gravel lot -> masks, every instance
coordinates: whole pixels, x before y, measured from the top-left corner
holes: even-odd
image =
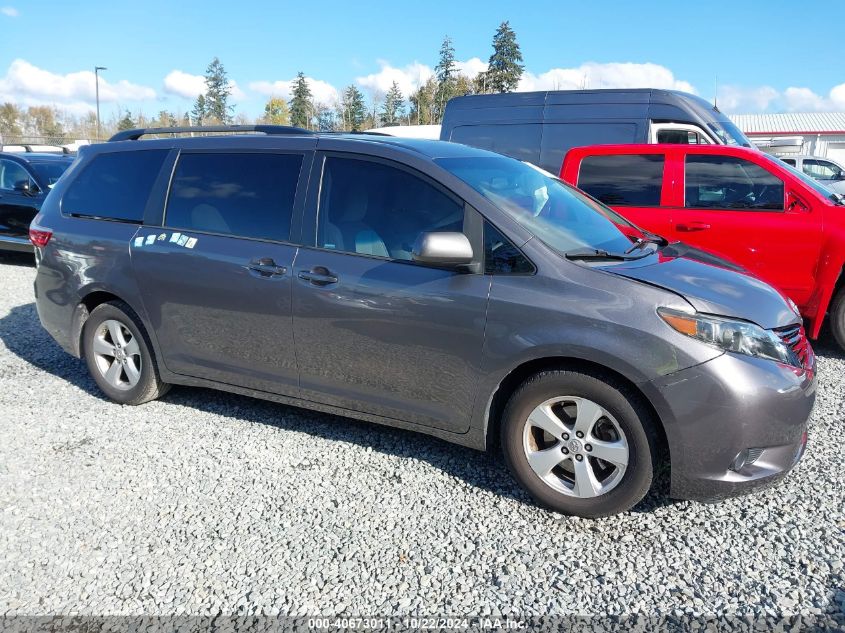
[[[828,340],[819,342],[820,386],[806,457],[782,484],[760,493],[714,505],[672,501],[656,492],[631,513],[596,521],[557,516],[534,506],[506,472],[502,459],[415,434],[202,389],[175,388],[162,400],[133,409],[103,400],[81,361],[66,355],[39,326],[32,297],[33,268],[28,258],[0,254],[0,614],[337,614],[502,615],[590,614],[841,615],[845,609],[845,473],[843,451],[845,428],[845,358]]]

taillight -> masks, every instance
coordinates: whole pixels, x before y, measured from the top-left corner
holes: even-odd
[[[32,244],[36,247],[42,248],[46,246],[52,237],[52,231],[40,226],[34,225],[34,224],[30,226],[29,233],[29,238]]]

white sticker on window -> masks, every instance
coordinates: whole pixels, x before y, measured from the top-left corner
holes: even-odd
[[[157,241],[163,241],[165,240],[167,236],[165,233],[162,233],[158,235]]]
[[[146,245],[150,245],[154,243],[156,239],[156,235],[148,235],[146,238],[145,243]]]
[[[144,237],[142,236],[140,237],[136,237],[134,240],[134,246],[137,247],[142,247],[144,243]]]
[[[181,233],[177,232],[175,232],[171,235],[170,240],[170,242],[178,242],[179,238],[181,237]]]
[[[193,249],[197,242],[197,238],[192,237],[187,240],[185,246],[190,249]]]
[[[179,246],[184,246],[188,240],[189,238],[185,235],[181,235],[177,242]]]

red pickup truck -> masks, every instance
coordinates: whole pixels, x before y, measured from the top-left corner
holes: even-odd
[[[767,154],[747,148],[710,145],[609,145],[574,148],[566,154],[559,177],[603,202],[634,223],[674,241],[681,241],[732,261],[783,291],[797,304],[808,325],[810,336],[816,339],[828,313],[831,327],[838,344],[845,349],[845,278],[842,274],[845,261],[845,208],[841,198],[812,179]]]

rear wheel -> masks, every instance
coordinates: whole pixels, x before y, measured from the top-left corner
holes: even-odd
[[[521,484],[541,503],[563,513],[587,517],[607,516],[627,510],[644,497],[652,483],[656,456],[651,415],[631,394],[610,375],[572,371],[548,371],[536,375],[524,383],[511,398],[505,411],[502,429],[502,444],[509,467]]]
[[[169,390],[170,385],[161,381],[143,326],[135,313],[124,303],[118,301],[101,304],[92,311],[83,328],[83,351],[89,371],[100,388],[110,399],[123,404],[137,405],[158,398]]]
[[[842,286],[835,296],[831,305],[829,316],[831,328],[836,341],[841,348],[845,351],[845,286]]]

